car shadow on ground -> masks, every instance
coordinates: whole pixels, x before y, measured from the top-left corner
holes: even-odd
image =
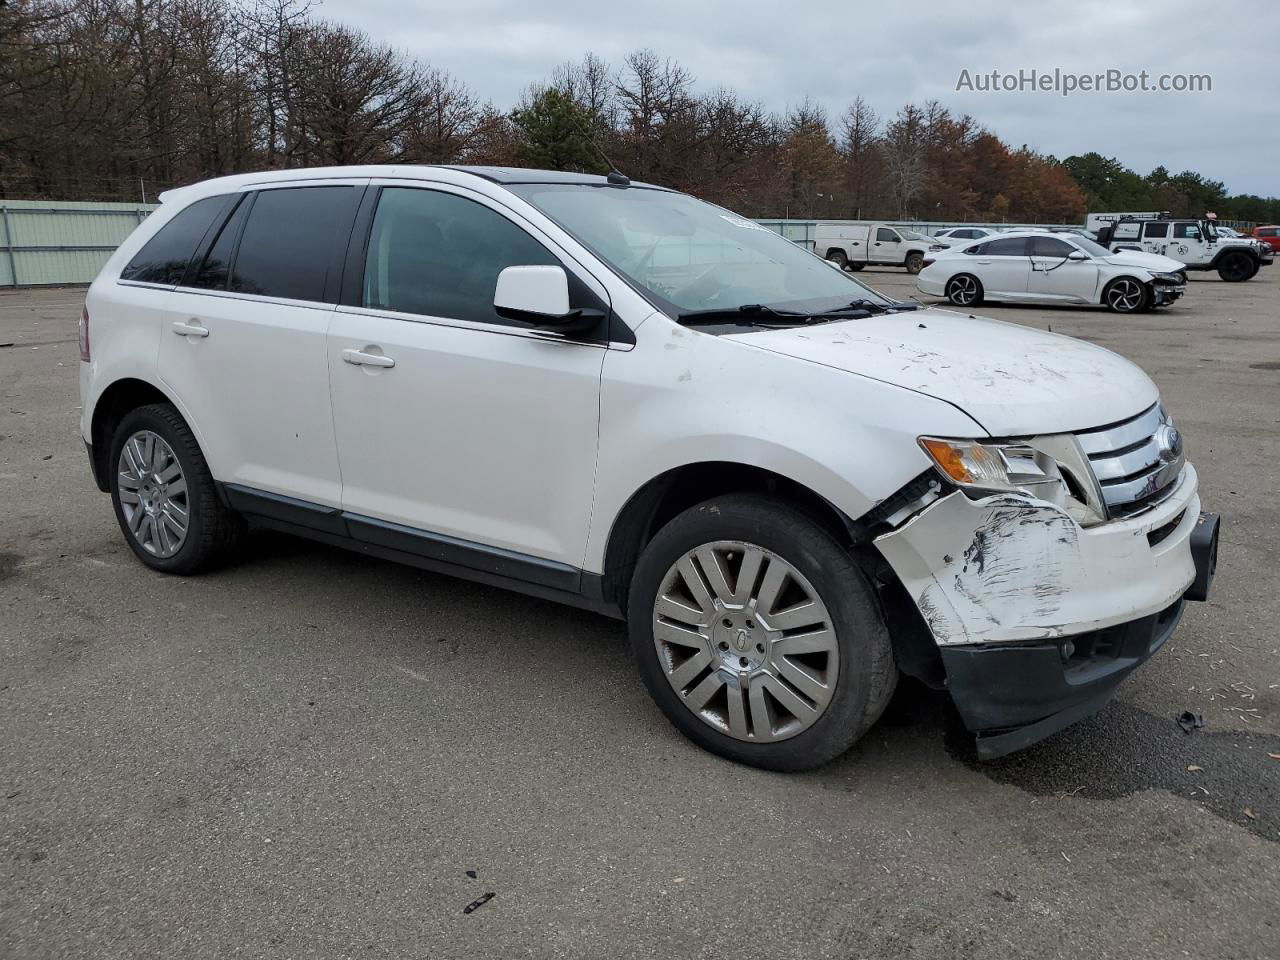
[[[1035,796],[1077,796],[1096,799],[1115,799],[1146,790],[1163,790],[1195,802],[1219,817],[1274,842],[1280,839],[1280,736],[1233,730],[1196,729],[1185,734],[1173,715],[1164,718],[1138,708],[1120,699],[1112,700],[1103,710],[1022,751],[993,760],[979,761],[968,733],[945,692],[930,690],[917,682],[904,679],[877,728],[890,747],[910,748],[910,741],[932,734],[943,739],[948,755],[995,782],[1018,787]]]

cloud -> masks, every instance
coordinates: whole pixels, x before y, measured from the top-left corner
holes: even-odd
[[[452,73],[480,96],[503,108],[512,106],[529,84],[546,79],[555,66],[591,51],[618,65],[625,53],[644,46],[678,61],[695,75],[699,90],[725,86],[776,111],[809,98],[820,102],[834,119],[860,94],[885,116],[907,102],[937,98],[954,112],[970,114],[1005,140],[1061,157],[1090,150],[1115,156],[1142,174],[1158,164],[1224,181],[1230,191],[1280,195],[1275,158],[1280,156],[1280,113],[1273,39],[1280,34],[1280,4],[1256,4],[1216,20],[1204,2],[1173,0],[1159,4],[1126,4],[1103,0],[1011,5],[995,0],[936,2],[922,6],[704,0],[673,0],[611,5],[579,0],[420,2],[410,5],[394,0],[326,0],[319,14],[354,26]],[[1077,93],[1069,97],[1043,92],[957,92],[959,73],[1056,68],[1086,75],[1108,71],[1211,74],[1212,91],[1196,93]]]

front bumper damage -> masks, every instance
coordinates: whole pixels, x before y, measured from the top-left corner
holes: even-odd
[[[1218,517],[1201,513],[1195,469],[1189,463],[1167,499],[1138,516],[1085,528],[1052,504],[1019,495],[1000,495],[974,500],[957,491],[943,497],[874,542],[915,604],[936,645],[945,675],[945,685],[968,729],[976,736],[979,756],[987,758],[1017,750],[1099,710],[1122,680],[1164,645],[1181,616],[1184,600],[1205,600],[1216,566]]]

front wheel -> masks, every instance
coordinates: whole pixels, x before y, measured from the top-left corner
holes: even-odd
[[[212,476],[192,431],[175,408],[168,404],[153,404],[135,409],[124,416],[111,439],[111,463],[115,466],[109,482],[115,514],[128,545],[146,566],[165,573],[190,574],[212,567],[226,557],[244,534],[244,521],[219,501]]]
[[[1150,295],[1146,285],[1133,278],[1121,277],[1112,282],[1103,292],[1103,303],[1113,312],[1124,314],[1142,312],[1150,301]]]
[[[919,274],[923,267],[923,255],[917,252],[909,254],[906,258],[905,263],[906,270],[909,274],[914,275]]]
[[[857,262],[850,262],[847,267],[850,272],[858,272],[863,270],[865,266],[865,263]]]
[[[779,770],[803,770],[820,765],[844,753],[880,717],[898,679],[889,637],[870,586],[848,551],[803,512],[763,496],[734,493],[692,507],[668,523],[645,549],[634,575],[627,605],[632,651],[647,689],[671,722],[696,744],[725,757],[755,766]]]
[[[1222,258],[1218,266],[1218,272],[1221,279],[1227,282],[1241,282],[1252,278],[1258,270],[1258,262],[1252,257],[1244,253],[1231,253]]]
[[[846,269],[848,265],[848,256],[841,250],[837,249],[833,249],[827,252],[826,260],[842,270]]]

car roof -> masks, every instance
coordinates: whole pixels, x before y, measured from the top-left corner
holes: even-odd
[[[382,178],[432,181],[465,182],[467,178],[474,177],[500,185],[508,185],[537,183],[606,186],[609,182],[606,176],[565,171],[489,166],[410,164],[365,165],[294,168],[243,173],[198,182],[161,193],[162,203],[172,197],[209,195],[260,184],[308,180],[366,178]],[[648,189],[667,190],[657,185],[633,181],[630,186]]]

